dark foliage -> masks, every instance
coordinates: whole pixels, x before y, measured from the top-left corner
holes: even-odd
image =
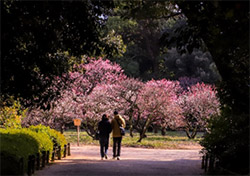
[[[113,6],[112,1],[106,1],[104,2],[98,1],[12,1],[1,1],[1,40],[2,44],[1,53],[1,93],[4,95],[13,95],[16,97],[21,97],[33,104],[42,104],[50,100],[57,95],[51,91],[45,95],[44,93],[51,84],[56,76],[60,76],[69,70],[69,62],[67,57],[61,57],[60,53],[66,51],[71,55],[79,57],[84,54],[91,55],[100,53],[102,47],[109,49],[105,44],[101,42],[99,32],[105,21],[105,16],[108,12],[109,8]]]
[[[231,172],[239,174],[249,174],[249,135],[248,137],[249,131],[249,115],[242,113],[236,113],[231,110],[227,108],[223,108],[221,116],[213,118],[210,124],[210,132],[205,135],[205,140],[201,141],[201,144],[209,154],[211,154],[216,157],[219,161],[218,165],[221,166],[216,170],[212,172],[216,173],[227,174]]]
[[[211,54],[219,72],[223,80],[218,87],[220,97],[222,105],[222,115],[210,123],[210,128],[211,132],[206,135],[202,144],[209,153],[214,155],[218,159],[221,167],[239,174],[249,174],[249,79],[248,81],[249,73],[249,2],[245,1],[232,1],[228,2],[218,1],[195,1],[191,2],[183,1],[179,1],[178,5],[187,18],[188,25],[186,29],[190,37],[183,37],[183,43],[185,43],[186,50],[190,52],[200,44],[204,43],[208,50]],[[181,29],[184,33],[185,29]],[[179,43],[181,49],[181,43]]]
[[[192,52],[194,48],[198,48],[205,45],[206,49],[210,52],[223,81],[223,89],[227,95],[222,95],[223,104],[227,104],[231,107],[233,106],[248,112],[248,94],[249,56],[249,2],[230,2],[216,1],[212,2],[202,1],[191,2],[183,1],[179,1],[178,5],[187,18],[187,26],[175,31],[177,32],[179,37],[174,39],[176,40],[181,53],[184,48],[186,52]]]

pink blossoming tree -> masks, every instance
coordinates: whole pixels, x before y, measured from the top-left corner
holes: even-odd
[[[61,130],[62,134],[65,129],[66,125],[72,123],[73,119],[77,117],[82,119],[83,117],[83,108],[80,107],[83,105],[76,103],[76,102],[72,100],[72,93],[66,90],[64,90],[62,94],[62,97],[53,102],[49,102],[51,107],[49,110],[45,110],[37,108],[31,109],[28,111],[27,116],[22,122],[24,126],[36,125],[41,124],[48,126],[49,126],[54,129]]]
[[[138,110],[138,98],[144,85],[145,84],[137,79],[131,78],[126,78],[128,79],[121,80],[115,83],[115,84],[111,90],[110,88],[110,94],[112,94],[113,100],[119,104],[120,105],[115,108],[120,111],[121,111],[127,120],[129,125],[130,135],[132,138],[133,136],[133,131],[136,127],[134,124],[134,116],[135,114]]]
[[[83,120],[83,125],[86,132],[92,137],[94,137],[95,133],[97,130],[97,125],[99,121],[100,121],[103,114],[107,114],[109,118],[113,116],[114,107],[118,108],[116,109],[122,109],[121,105],[125,105],[116,101],[114,101],[113,93],[109,90],[112,89],[113,85],[99,84],[101,85],[96,86],[88,96],[87,95],[85,99],[83,102],[83,107],[85,110],[85,112]]]
[[[104,60],[101,58],[97,59],[99,60],[89,60],[89,63],[85,64],[82,64],[75,67],[75,71],[69,73],[72,84],[70,86],[75,93],[76,95],[83,96],[90,94],[93,89],[99,84],[112,84],[117,82],[117,81],[126,79],[126,75],[122,72],[124,72],[121,67],[117,64],[112,63],[108,60]]]
[[[108,99],[100,98],[101,94],[108,95],[107,92],[102,92],[100,87],[104,87],[109,84],[113,84],[120,80],[126,79],[126,77],[123,73],[123,71],[119,65],[111,63],[109,60],[105,60],[101,59],[95,60],[91,60],[86,64],[82,64],[74,67],[74,71],[70,72],[68,76],[69,78],[67,82],[67,88],[61,91],[62,97],[53,102],[47,104],[51,106],[50,110],[42,110],[38,108],[30,110],[28,116],[23,123],[25,126],[39,124],[41,123],[50,127],[60,129],[62,132],[65,127],[65,125],[72,122],[74,118],[78,118],[82,119],[83,124],[85,128],[89,135],[93,136],[95,128],[92,124],[97,121],[97,116],[92,114],[95,114],[105,112],[104,110],[98,111],[94,108],[96,108],[97,104],[95,104],[97,100],[105,102]],[[109,106],[112,110],[115,105],[111,108],[111,104],[110,106]],[[53,85],[52,88],[57,86]],[[94,104],[95,106],[90,106]]]
[[[75,69],[75,71],[70,73],[71,81],[72,82],[69,87],[72,91],[73,101],[81,105],[81,107],[85,113],[83,115],[83,125],[86,131],[90,136],[94,137],[94,134],[97,128],[97,122],[101,119],[101,115],[105,113],[111,116],[111,111],[113,111],[114,107],[119,107],[119,104],[115,103],[117,101],[112,101],[113,96],[112,91],[108,91],[114,84],[122,80],[125,80],[126,78],[121,67],[117,64],[112,63],[108,60],[103,60],[101,57],[97,60],[89,60],[89,63],[85,64],[78,65]]]
[[[138,104],[139,110],[137,116],[136,115],[137,121],[137,126],[140,130],[140,137],[138,141],[139,143],[145,136],[145,134],[149,126],[153,123],[157,123],[165,127],[171,123],[176,120],[176,118],[180,116],[181,110],[178,106],[176,92],[178,92],[180,88],[178,84],[179,83],[174,82],[163,79],[161,80],[157,80],[159,81],[152,80],[146,83],[141,92],[138,99]]]
[[[196,135],[198,128],[199,130],[203,130],[205,129],[209,119],[213,116],[219,114],[219,109],[220,105],[219,100],[216,95],[216,91],[213,86],[204,84],[205,83],[197,83],[197,84],[190,87],[187,91],[183,92],[181,96],[179,98],[179,104],[182,108],[187,136],[190,138],[194,138]],[[191,133],[189,132],[192,131]]]
[[[66,84],[67,88],[62,90],[61,97],[49,103],[52,107],[48,110],[34,109],[28,112],[28,116],[22,123],[27,126],[30,125],[43,124],[59,130],[64,131],[66,125],[72,123],[74,118],[80,118],[85,131],[91,136],[94,137],[97,127],[97,123],[101,120],[101,116],[105,113],[110,117],[113,116],[113,111],[116,109],[123,115],[129,126],[131,136],[133,136],[133,129],[140,133],[139,143],[143,139],[148,128],[152,125],[161,127],[163,129],[170,128],[175,129],[178,127],[185,127],[188,138],[194,138],[198,129],[204,130],[207,124],[207,120],[212,116],[218,114],[220,105],[215,91],[213,87],[205,84],[199,84],[193,85],[196,80],[187,78],[177,81],[170,81],[165,79],[159,80],[152,80],[145,83],[133,78],[129,78],[125,76],[122,69],[119,65],[111,63],[109,60],[97,59],[99,60],[89,60],[87,64],[82,64],[74,67],[74,70],[64,77],[70,78]]]

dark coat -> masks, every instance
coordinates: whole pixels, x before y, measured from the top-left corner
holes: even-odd
[[[99,133],[100,138],[109,137],[110,132],[111,134],[112,129],[111,124],[108,119],[103,119],[98,123],[98,127]]]

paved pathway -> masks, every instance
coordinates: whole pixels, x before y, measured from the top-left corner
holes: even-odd
[[[58,175],[63,176],[71,176],[89,175],[87,176],[96,175],[103,175],[101,176],[110,175],[108,176],[115,175],[115,176],[122,175],[130,176],[135,175],[139,176],[141,175],[145,176],[164,175],[201,175],[204,173],[201,169],[201,160],[199,150],[174,150],[152,149],[133,148],[123,147],[121,153],[121,160],[119,161],[111,159],[111,148],[109,149],[110,155],[110,159],[106,160],[100,160],[99,151],[99,146],[85,146],[83,147],[71,147],[71,156],[66,157],[61,160],[56,160],[55,164],[48,165],[42,170],[35,172],[35,175],[40,176]]]

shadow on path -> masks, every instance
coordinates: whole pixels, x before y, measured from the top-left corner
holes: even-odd
[[[47,167],[43,170],[37,172],[35,175],[41,176],[48,175],[115,175],[159,175],[202,175],[200,155],[199,154],[199,150],[164,150],[150,149],[128,148],[122,148],[122,160],[118,161],[113,159],[104,160],[100,160],[99,151],[99,146],[86,146],[84,147],[73,147],[71,151],[72,155],[59,161]]]

